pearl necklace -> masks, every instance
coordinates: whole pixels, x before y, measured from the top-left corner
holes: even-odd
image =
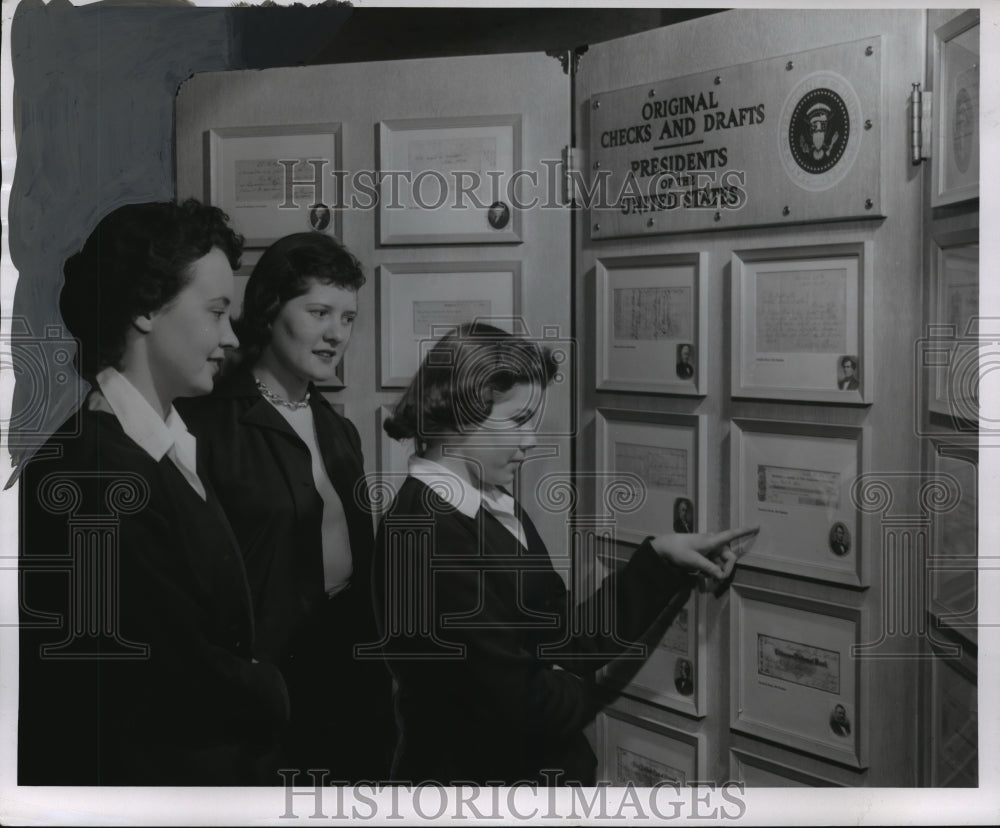
[[[265,398],[270,402],[276,405],[284,407],[294,411],[303,409],[309,405],[310,396],[310,392],[307,391],[303,400],[299,401],[291,401],[282,397],[274,392],[261,380],[255,377],[256,387]]]

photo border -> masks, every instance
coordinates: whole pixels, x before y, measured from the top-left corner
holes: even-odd
[[[483,321],[502,328],[506,325],[512,331],[519,330],[521,307],[521,263],[517,261],[464,261],[458,262],[385,263],[376,268],[376,305],[378,317],[377,327],[380,333],[378,344],[379,389],[406,388],[423,358],[425,347],[430,347],[435,338],[432,331],[429,336],[416,342],[415,358],[412,367],[393,364],[394,336],[399,337],[399,332],[393,330],[392,321],[394,314],[392,285],[396,279],[411,283],[411,293],[415,293],[419,281],[442,275],[455,276],[471,285],[475,278],[502,273],[510,277],[511,305],[496,312],[495,308]]]
[[[597,473],[608,475],[612,478],[621,477],[609,454],[614,423],[642,425],[670,430],[682,430],[690,432],[689,475],[694,477],[690,486],[691,494],[685,495],[694,500],[695,510],[694,532],[704,531],[708,525],[706,513],[708,506],[707,473],[708,463],[707,428],[706,415],[651,411],[641,411],[604,407],[598,407],[595,411],[595,464]],[[623,509],[616,521],[616,541],[638,545],[647,537],[673,531],[672,516],[667,523],[655,526],[638,526],[631,524],[631,513]],[[607,510],[604,504],[595,503],[596,514],[604,514]]]
[[[342,204],[341,177],[330,173],[341,169],[343,128],[341,123],[325,123],[293,124],[274,126],[240,126],[211,128],[205,134],[206,150],[205,189],[207,203],[218,206],[226,212],[235,228],[245,236],[244,243],[247,248],[265,248],[278,239],[295,232],[316,231],[342,239]],[[267,157],[276,156],[275,160],[281,159],[280,138],[314,138],[318,152],[308,155],[327,161],[321,172],[324,188],[329,185],[333,198],[324,200],[330,211],[330,226],[321,232],[312,226],[307,217],[308,205],[300,204],[296,208],[268,210],[267,226],[274,232],[256,233],[250,232],[259,222],[249,223],[250,215],[256,216],[260,207],[241,207],[225,198],[223,181],[228,164],[240,159],[228,157],[233,151],[226,152],[230,142],[237,139],[257,139],[252,142],[261,145],[261,153]],[[241,221],[249,225],[248,231],[241,230]]]
[[[734,583],[731,591],[732,603],[730,618],[730,665],[732,685],[730,695],[730,729],[859,770],[868,768],[866,729],[870,707],[868,700],[867,662],[851,653],[867,639],[867,611],[863,608],[856,608],[769,589]],[[800,708],[786,698],[784,703],[773,706],[773,721],[750,717],[749,688],[755,681],[758,658],[756,652],[744,653],[743,640],[748,602],[790,610],[827,619],[835,618],[853,624],[853,633],[839,641],[833,640],[813,643],[839,652],[841,664],[854,664],[853,686],[839,690],[834,698],[851,704],[854,712],[852,737],[842,749],[831,740],[824,741],[781,722],[781,713]],[[775,625],[783,628],[787,626],[779,620]]]
[[[637,256],[597,259],[595,263],[595,308],[596,330],[595,359],[595,390],[600,391],[628,391],[689,396],[706,396],[708,386],[708,256],[707,251],[665,255]],[[693,295],[691,344],[695,347],[695,375],[689,380],[671,377],[670,369],[675,363],[674,349],[682,343],[673,340],[655,356],[644,355],[639,361],[648,367],[645,379],[614,378],[609,365],[613,346],[612,341],[614,304],[611,297],[615,271],[644,268],[683,268],[692,266],[694,270],[690,283]]]
[[[380,174],[377,238],[382,246],[440,244],[514,244],[522,242],[522,210],[518,209],[519,182],[514,175],[522,169],[522,117],[519,113],[482,116],[383,120],[377,124],[378,167]],[[492,128],[494,137],[501,138],[508,133],[512,156],[497,159],[500,175],[498,180],[505,185],[504,200],[506,205],[510,187],[514,188],[508,225],[501,229],[491,229],[487,218],[489,208],[459,207],[445,204],[436,209],[398,206],[390,208],[394,183],[385,173],[408,173],[411,188],[416,177],[409,167],[408,155],[405,150],[414,133],[431,130],[442,132],[442,139],[457,131],[486,131],[487,136]],[[483,230],[455,230],[455,211],[481,213]],[[416,213],[421,215],[420,222],[428,226],[416,229],[397,229],[398,218]]]
[[[873,336],[873,242],[865,241],[856,243],[734,250],[731,255],[731,396],[736,397],[862,405],[873,404],[876,384]],[[834,353],[824,354],[829,360],[831,383],[827,386],[808,387],[797,385],[790,379],[783,383],[763,384],[745,376],[745,360],[755,360],[762,352],[743,348],[746,340],[757,341],[753,290],[757,274],[770,266],[784,268],[797,264],[806,270],[822,270],[823,261],[848,262],[851,276],[855,279],[856,307],[845,306],[845,315],[853,317],[858,341],[846,343],[846,354]],[[848,355],[857,357],[860,370],[857,390],[841,390],[837,388],[837,359]],[[805,354],[789,354],[787,358],[791,363],[795,355],[802,358]],[[796,365],[800,371],[808,371],[808,366]]]
[[[870,428],[866,425],[853,426],[791,421],[734,418],[731,422],[730,447],[731,499],[731,526],[756,525],[761,521],[755,510],[748,508],[746,498],[753,496],[753,492],[744,491],[744,481],[753,477],[745,467],[746,455],[751,443],[751,434],[793,438],[798,437],[853,441],[856,472],[854,480],[842,482],[841,512],[848,512],[854,515],[849,526],[853,567],[834,566],[835,560],[846,560],[832,555],[828,566],[769,551],[763,548],[769,539],[764,527],[753,548],[740,562],[741,567],[760,569],[784,575],[793,575],[858,588],[868,587],[870,580],[870,550],[872,546],[871,519],[853,504],[852,495],[854,481],[870,471]],[[796,458],[795,463],[805,464],[803,452],[790,446],[787,455]],[[829,521],[831,527],[841,521]]]

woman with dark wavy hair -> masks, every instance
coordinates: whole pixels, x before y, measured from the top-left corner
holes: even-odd
[[[384,427],[391,438],[413,439],[418,451],[409,463],[409,472],[380,526],[376,541],[374,583],[382,648],[395,680],[395,708],[400,731],[392,776],[399,781],[490,784],[594,782],[596,760],[582,730],[610,698],[591,681],[594,671],[643,635],[675,595],[691,587],[697,572],[725,580],[736,562],[729,544],[757,530],[739,530],[714,534],[666,534],[643,542],[623,569],[607,577],[592,598],[575,607],[532,522],[508,489],[535,442],[547,387],[556,369],[551,355],[536,343],[478,322],[446,335],[432,348]]]
[[[122,206],[101,220],[81,250],[67,261],[60,305],[66,327],[79,341],[77,365],[93,387],[82,408],[28,464],[22,477],[20,693],[18,782],[22,785],[253,785],[274,779],[277,767],[276,737],[288,719],[288,699],[279,670],[254,658],[253,620],[246,572],[231,530],[196,458],[199,446],[173,405],[176,398],[209,393],[227,350],[238,344],[228,320],[242,243],[220,210],[191,200],[183,203],[151,203]]]
[[[243,550],[254,601],[258,658],[278,666],[287,681],[291,703],[291,723],[286,744],[284,768],[330,772],[327,781],[352,782],[385,778],[393,736],[388,675],[380,658],[356,658],[355,647],[375,641],[370,576],[373,523],[365,485],[360,437],[354,425],[333,409],[315,386],[331,382],[349,344],[358,306],[358,289],[366,282],[358,260],[335,239],[314,231],[284,236],[264,252],[248,280],[239,326],[242,359],[211,396],[190,401],[183,411],[199,441],[207,474],[217,491]]]

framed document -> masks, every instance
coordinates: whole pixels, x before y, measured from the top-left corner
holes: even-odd
[[[859,587],[868,585],[868,523],[852,501],[851,491],[854,480],[868,469],[867,426],[842,426],[735,418],[732,422],[731,443],[731,526],[760,525],[760,532],[750,552],[741,560],[740,565]]]
[[[946,658],[936,653],[931,662],[929,704],[930,731],[929,758],[930,778],[926,783],[934,787],[978,787],[978,686],[975,656],[965,652],[961,659]]]
[[[209,167],[207,177],[209,203],[221,207],[229,216],[235,229],[242,233],[247,247],[266,247],[279,238],[294,232],[318,231],[341,237],[341,207],[340,178],[332,173],[341,169],[341,123],[216,128],[208,131]]]
[[[862,677],[863,661],[852,655],[852,647],[863,642],[863,610],[736,584],[732,588],[731,639],[731,673],[733,681],[730,722],[732,729],[856,768],[867,767],[864,715],[867,708]]]
[[[707,253],[597,260],[596,266],[596,389],[601,390],[652,392],[704,396],[707,388],[707,302],[703,299],[707,289]]]
[[[951,417],[957,428],[968,431],[968,425],[978,423],[980,362],[979,271],[978,228],[972,227],[935,236],[932,245],[931,323],[924,352],[924,363],[930,372],[928,408],[933,412]]]
[[[598,751],[599,758],[598,781],[617,786],[652,787],[661,782],[684,786],[706,779],[704,735],[691,733],[669,726],[650,707],[644,710],[620,700],[599,714],[597,723]]]
[[[735,251],[732,256],[732,396],[743,397],[858,404],[871,404],[876,380],[873,376],[871,242],[855,244]]]
[[[934,515],[933,545],[928,564],[930,571],[930,608],[935,625],[948,628],[973,646],[977,646],[978,564],[978,451],[975,446],[955,445],[931,439],[929,449],[932,453],[930,468],[933,478],[941,487],[941,491],[954,504],[951,508]]]
[[[648,536],[671,531],[696,532],[706,524],[704,514],[707,502],[705,471],[707,464],[707,441],[702,415],[664,413],[598,408],[596,412],[596,470],[611,477],[618,476],[635,486],[637,498],[616,517],[616,535],[619,540],[638,544]],[[605,507],[595,504],[600,514]]]
[[[381,245],[516,243],[521,241],[521,216],[517,174],[521,169],[521,115],[500,115],[492,116],[382,121],[379,125],[379,158],[380,180],[378,224]]]
[[[623,693],[695,717],[703,717],[705,713],[706,683],[708,679],[706,660],[702,655],[706,647],[704,625],[700,622],[705,599],[703,594],[693,591],[682,606],[668,609],[641,643],[646,647],[647,658],[643,661],[622,657],[601,670],[600,679],[604,684],[621,687]]]
[[[743,749],[731,748],[729,752],[730,760],[730,781],[740,783],[748,787],[843,787],[843,785],[828,778],[805,772],[797,767],[762,757]]]
[[[934,133],[932,206],[939,206],[979,197],[980,135],[979,131],[980,35],[980,14],[978,9],[972,9],[956,17],[934,32],[933,81]]]
[[[406,387],[419,366],[422,356],[440,336],[462,324],[478,320],[512,332],[520,310],[520,262],[459,262],[452,263],[384,264],[377,268],[378,305],[380,317],[380,383],[383,388]]]

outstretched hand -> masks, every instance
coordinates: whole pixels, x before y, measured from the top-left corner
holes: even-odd
[[[721,581],[726,580],[732,572],[739,556],[748,550],[750,543],[738,553],[732,549],[732,544],[743,539],[755,537],[759,531],[759,527],[734,529],[716,533],[676,534],[665,534],[652,539],[651,544],[659,555],[674,566],[694,574],[704,574]]]

